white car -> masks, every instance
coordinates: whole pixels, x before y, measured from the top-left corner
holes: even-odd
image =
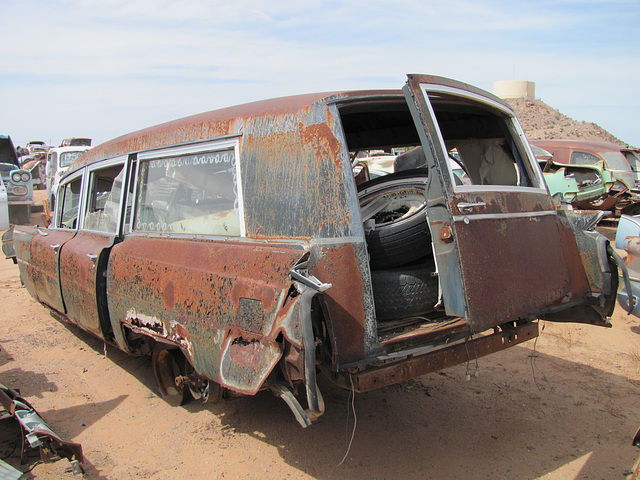
[[[61,178],[73,162],[85,152],[91,148],[87,146],[65,146],[51,149],[47,155],[46,171],[47,199],[52,210],[55,204],[55,193]]]

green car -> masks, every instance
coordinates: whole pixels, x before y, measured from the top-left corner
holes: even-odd
[[[583,210],[608,210],[613,207],[616,201],[609,193],[615,181],[611,172],[603,169],[596,165],[569,165],[554,162],[552,154],[542,148],[532,145],[532,149],[542,168],[545,181],[553,198],[559,198],[563,204],[570,204],[573,208]]]

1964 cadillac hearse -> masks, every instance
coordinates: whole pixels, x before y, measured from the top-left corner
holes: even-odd
[[[601,213],[557,210],[545,186],[542,173],[511,109],[497,97],[468,85],[439,77],[410,75],[403,91],[354,91],[304,95],[254,103],[200,114],[126,135],[90,150],[74,163],[58,189],[54,220],[49,228],[16,226],[14,240],[22,280],[32,296],[71,322],[133,355],[150,354],[160,391],[167,400],[179,404],[189,396],[215,402],[227,394],[252,394],[268,388],[285,400],[303,427],[323,413],[324,405],[315,377],[320,372],[339,385],[362,393],[511,347],[538,336],[538,319],[580,322],[606,326],[615,304],[618,276],[613,249],[593,228]],[[382,150],[396,155],[393,172],[372,179],[363,152]]]

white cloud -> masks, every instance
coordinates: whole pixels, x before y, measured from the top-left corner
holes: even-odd
[[[64,2],[21,1],[3,3],[3,15],[0,19],[0,58],[4,64],[0,74],[0,97],[4,128],[27,141],[38,131],[43,136],[89,135],[102,140],[180,116],[247,101],[302,92],[365,88],[400,88],[408,71],[449,76],[490,90],[495,80],[522,79],[536,81],[539,96],[554,107],[587,104],[599,107],[640,104],[635,88],[640,80],[637,25],[640,8],[638,0],[603,3],[598,1],[524,2],[454,0],[450,2],[411,0],[328,1],[316,0],[260,2],[256,0],[221,1],[191,0],[71,0]],[[30,112],[43,106],[59,108],[56,121]],[[640,143],[640,131],[631,142]]]

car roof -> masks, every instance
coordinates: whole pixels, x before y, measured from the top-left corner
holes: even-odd
[[[593,152],[620,151],[623,146],[609,142],[588,140],[570,139],[549,139],[547,140],[530,140],[531,144],[547,150],[551,148],[556,148],[579,149],[586,152]]]
[[[201,113],[157,125],[124,135],[97,146],[74,162],[69,170],[68,175],[85,165],[96,161],[136,152],[229,136],[241,135],[264,118],[268,118],[271,125],[275,125],[279,122],[289,122],[293,120],[293,115],[304,113],[314,113],[322,115],[320,111],[312,112],[317,108],[327,104],[391,99],[404,101],[404,93],[400,90],[375,89],[377,90],[355,90],[311,93],[258,101]],[[506,102],[492,94],[462,82],[438,76],[421,76],[421,81],[445,87],[466,90],[473,94],[485,96],[503,105],[508,109],[512,110]],[[320,116],[318,123],[323,120]]]

